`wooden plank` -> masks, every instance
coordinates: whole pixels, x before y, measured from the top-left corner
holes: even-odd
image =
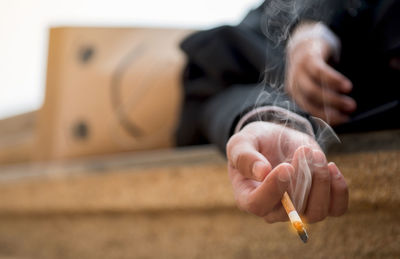
[[[50,38],[45,102],[38,117],[37,144],[40,148],[34,154],[36,160],[49,160],[130,151],[171,147],[174,142],[174,132],[179,113],[181,98],[181,71],[185,61],[183,53],[179,49],[179,43],[191,31],[182,29],[152,28],[101,28],[79,27],[60,27],[51,29]]]
[[[0,164],[5,164],[26,162],[32,160],[32,150],[34,143],[34,134],[36,122],[37,112],[35,111],[0,120]]]
[[[23,132],[25,131],[30,132],[34,129],[36,121],[37,111],[34,111],[30,112],[14,116],[0,120],[0,139],[7,138],[7,136],[12,135],[13,135],[17,132]]]

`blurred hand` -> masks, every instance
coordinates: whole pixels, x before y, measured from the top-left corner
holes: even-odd
[[[349,79],[331,67],[327,62],[331,58],[338,58],[339,47],[340,43],[334,34],[325,26],[320,23],[312,23],[300,25],[293,34],[292,38],[289,40],[287,50],[287,75],[285,87],[287,92],[296,102],[300,107],[314,116],[321,118],[326,121],[331,125],[336,125],[348,121],[350,113],[356,109],[356,102],[346,94],[350,92],[352,88],[352,84]]]
[[[306,222],[311,223],[322,220],[328,216],[340,216],[347,210],[348,198],[348,190],[344,178],[336,165],[332,162],[328,164],[324,154],[315,140],[310,136],[299,131],[276,124],[267,122],[252,122],[246,126],[239,132],[232,136],[227,144],[228,171],[233,188],[236,202],[239,208],[243,210],[264,218],[269,223],[289,220],[281,203],[281,199],[285,191],[288,192],[298,212],[305,216]]]

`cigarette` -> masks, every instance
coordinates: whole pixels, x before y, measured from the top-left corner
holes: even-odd
[[[291,200],[287,192],[285,192],[281,200],[281,202],[293,226],[297,232],[301,240],[305,243],[308,241],[308,235],[306,231],[305,226],[300,217],[295,209]]]

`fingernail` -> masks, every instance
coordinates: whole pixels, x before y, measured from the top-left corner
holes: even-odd
[[[331,162],[334,168],[334,178],[336,179],[340,179],[342,177],[341,173],[338,168],[334,162]]]
[[[255,177],[259,180],[263,179],[266,173],[264,169],[265,167],[265,163],[261,161],[256,161],[253,165],[252,172]]]
[[[313,150],[313,165],[318,167],[322,167],[326,165],[326,160],[325,156],[323,152],[319,150]]]

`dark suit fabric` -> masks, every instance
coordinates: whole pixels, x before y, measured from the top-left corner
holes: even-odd
[[[251,11],[238,26],[225,26],[195,33],[182,42],[181,47],[187,56],[187,65],[183,74],[184,101],[176,136],[178,146],[214,143],[223,151],[228,140],[237,122],[245,113],[258,106],[275,105],[293,111],[308,119],[309,115],[300,109],[296,105],[281,89],[271,84],[272,81],[283,82],[285,62],[285,40],[278,43],[266,36],[265,30],[266,8],[270,7],[271,1],[265,1],[260,7]],[[309,19],[326,22],[342,41],[341,63],[333,65],[352,80],[355,88],[350,95],[357,101],[358,109],[352,116],[352,120],[336,129],[341,132],[400,127],[398,116],[399,108],[399,98],[400,76],[398,71],[389,68],[388,61],[392,56],[400,54],[399,27],[400,11],[398,1],[362,1],[354,6],[346,4],[349,1],[325,1],[327,5],[318,5],[301,13],[290,26],[294,27],[301,19]],[[263,80],[266,72],[268,80]],[[314,122],[309,120],[315,128]]]

